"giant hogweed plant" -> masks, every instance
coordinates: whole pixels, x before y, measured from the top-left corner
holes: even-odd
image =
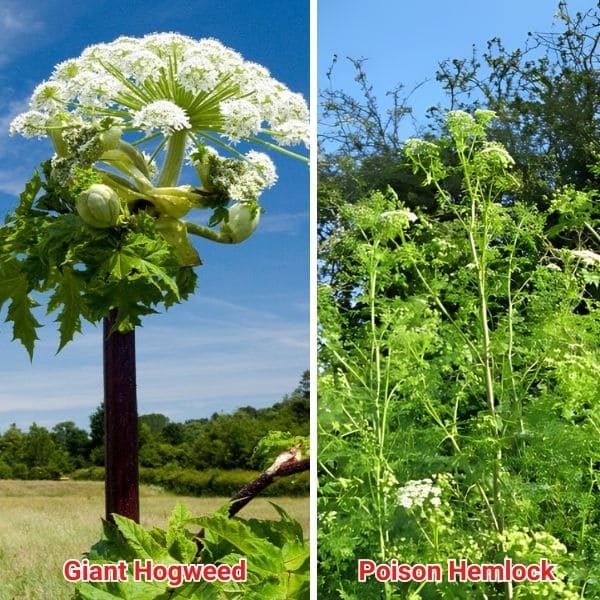
[[[196,279],[192,268],[202,263],[189,234],[220,243],[242,243],[257,227],[261,212],[258,196],[278,179],[272,161],[265,153],[252,150],[242,154],[236,147],[239,141],[302,158],[285,147],[307,142],[308,116],[305,100],[274,79],[264,67],[244,60],[242,56],[213,39],[196,40],[174,33],[159,33],[139,38],[121,37],[112,42],[89,47],[78,57],[58,64],[49,78],[34,89],[30,109],[12,120],[10,132],[30,138],[50,137],[54,152],[27,185],[16,210],[7,216],[1,231],[0,304],[8,302],[8,317],[15,337],[32,353],[39,324],[33,313],[37,293],[49,293],[48,313],[57,312],[61,348],[79,331],[82,319],[95,323],[117,308],[116,330],[127,331],[140,323],[140,317],[183,300],[194,290]],[[187,161],[193,168],[193,177],[181,170]],[[203,224],[198,210],[210,213]]]
[[[241,142],[305,160],[287,148],[308,141],[308,115],[305,100],[271,77],[265,67],[246,61],[236,52],[211,39],[197,40],[171,32],[139,38],[121,37],[113,42],[89,47],[80,56],[57,65],[48,80],[34,89],[29,110],[13,119],[10,132],[30,138],[49,138],[54,151],[26,185],[16,209],[7,215],[0,232],[0,307],[7,303],[7,320],[13,324],[13,334],[32,356],[39,324],[34,311],[43,301],[60,326],[59,351],[80,331],[83,320],[96,324],[110,315],[111,333],[132,332],[144,316],[185,300],[196,288],[195,268],[202,261],[189,235],[224,244],[242,243],[255,231],[261,217],[260,194],[277,181],[274,165],[266,153],[253,150],[243,153],[236,147]],[[78,598],[135,598],[307,597],[308,549],[298,525],[281,511],[280,523],[230,521],[227,512],[196,520],[179,507],[165,531],[148,531],[123,516],[111,515],[115,524],[106,524],[106,537],[88,554],[96,562],[149,557],[166,561],[228,562],[235,553],[252,556],[247,587],[237,589],[214,585],[186,585],[177,589],[136,583],[79,586]],[[288,458],[294,468],[309,466],[295,455]],[[203,537],[185,528],[192,524],[204,526]],[[260,482],[269,482],[280,471],[267,471]]]
[[[598,218],[594,192],[559,190],[548,214],[513,203],[511,193],[520,183],[505,148],[487,140],[486,127],[494,113],[478,110],[474,116],[459,111],[447,114],[447,135],[436,141],[408,140],[403,153],[426,184],[434,186],[441,210],[434,217],[408,212],[393,192],[374,192],[360,202],[343,207],[348,228],[331,233],[321,258],[345,256],[347,273],[333,284],[324,279],[319,288],[320,347],[319,460],[320,473],[319,519],[320,587],[327,598],[580,598],[598,594],[599,529],[598,460],[599,415],[597,385],[600,369],[597,288],[600,256],[590,242],[597,234]],[[501,562],[505,556],[528,563],[546,557],[559,564],[560,580],[553,584],[356,583],[356,559],[368,556],[380,561],[444,564],[447,558],[465,557],[474,562]],[[553,248],[545,234],[549,226],[581,232],[579,248]],[[579,203],[574,216],[573,199]]]

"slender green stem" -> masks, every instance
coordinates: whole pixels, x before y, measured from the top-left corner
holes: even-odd
[[[472,256],[477,272],[480,321],[482,337],[485,387],[488,409],[493,422],[493,430],[497,445],[495,458],[492,465],[492,484],[493,504],[487,503],[498,534],[504,530],[504,515],[500,486],[500,474],[502,462],[502,449],[498,442],[502,434],[496,415],[496,401],[494,389],[494,375],[490,333],[488,318],[487,287],[487,253],[490,239],[488,207],[492,201],[491,191],[487,195],[483,192],[479,178],[475,177],[475,184],[473,184],[470,166],[470,157],[465,155],[463,151],[459,150],[459,156],[463,169],[467,192],[471,202],[470,221],[467,233]],[[504,596],[506,600],[513,600],[513,590],[510,582],[506,582],[504,586]],[[478,247],[475,237],[477,230],[481,231]],[[482,203],[482,209],[478,211],[478,201]]]
[[[595,238],[596,240],[600,242],[600,236],[592,226],[587,222],[584,223],[585,226]]]
[[[499,433],[496,421],[496,406],[493,383],[494,379],[488,318],[486,279],[487,275],[486,254],[488,238],[487,212],[483,210],[483,225],[482,238],[480,244],[481,252],[479,252],[475,238],[478,217],[477,204],[477,199],[482,197],[480,190],[474,188],[471,179],[468,158],[460,151],[459,156],[461,160],[465,174],[465,180],[467,187],[467,191],[471,200],[471,216],[468,237],[472,256],[478,276],[478,289],[480,304],[480,324],[482,328],[483,357],[484,365],[484,374],[488,407],[491,415],[494,420],[494,428],[497,435]]]
[[[205,226],[193,223],[187,222],[185,224],[188,233],[202,237],[219,243],[230,244],[232,243],[231,239],[220,232],[215,231]]]
[[[508,265],[506,281],[506,290],[508,302],[508,341],[507,356],[511,389],[514,406],[517,411],[519,420],[520,432],[523,433],[524,429],[522,402],[517,392],[515,373],[513,362],[514,338],[514,297],[512,291],[512,283],[513,265],[519,234],[517,233],[512,244],[508,261]],[[522,220],[517,227],[518,232],[522,225]]]
[[[437,294],[430,285],[427,279],[422,273],[418,266],[416,259],[412,258],[411,262],[414,269],[421,282],[427,290],[431,297],[442,313],[448,320],[462,338],[479,362],[483,365],[483,360],[477,348],[470,339],[463,331],[460,327],[454,320]],[[397,245],[399,248],[407,243],[406,237],[403,231],[400,231],[400,244]]]

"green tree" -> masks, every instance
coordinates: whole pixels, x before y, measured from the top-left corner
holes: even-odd
[[[13,423],[5,433],[0,438],[0,461],[6,465],[3,469],[3,473],[2,478],[25,478],[27,473],[27,467],[25,463],[25,451],[26,435]]]
[[[69,421],[59,423],[52,428],[51,436],[57,447],[68,453],[71,461],[72,468],[77,468],[87,466],[89,460],[90,450],[90,438],[86,431],[77,427],[74,422]]]
[[[173,422],[169,422],[161,431],[161,436],[164,441],[172,445],[179,446],[183,441],[184,437],[183,428],[183,424]]]
[[[600,185],[598,132],[600,128],[600,81],[597,49],[600,38],[600,7],[593,5],[588,11],[572,13],[566,1],[560,0],[556,13],[557,28],[554,33],[531,33],[521,48],[507,49],[499,37],[490,40],[481,56],[475,48],[472,56],[441,61],[436,76],[446,97],[428,112],[432,118],[425,139],[432,139],[444,132],[445,109],[492,109],[498,117],[489,128],[489,137],[503,144],[514,159],[522,181],[518,189],[511,190],[510,199],[544,209],[550,208],[555,193],[566,185],[579,190],[596,191]],[[343,220],[343,204],[357,200],[373,189],[385,190],[390,185],[409,209],[434,214],[439,211],[435,190],[424,184],[422,174],[412,172],[408,166],[399,132],[411,111],[408,94],[402,97],[402,86],[398,85],[389,92],[387,112],[382,110],[370,84],[362,61],[353,60],[358,88],[357,95],[331,87],[322,91],[322,109],[325,126],[320,137],[318,220],[322,277],[339,278],[338,294],[345,294],[344,278],[353,266],[341,245],[329,243],[331,236],[348,225]],[[584,236],[589,247],[599,248],[600,242],[589,228],[571,227],[563,213],[549,211],[547,229],[554,243],[573,248],[577,243],[577,232]],[[597,201],[591,213],[598,218]]]
[[[214,467],[229,469],[243,467],[250,463],[252,452],[258,441],[266,432],[258,428],[255,420],[238,411],[233,415],[219,415],[213,419],[204,427],[202,432],[193,442],[191,450],[195,467],[199,469]]]
[[[102,402],[90,416],[90,459],[92,464],[100,466],[104,465],[104,421],[105,417],[104,410],[104,405]]]
[[[140,415],[138,419],[140,423],[144,423],[147,424],[152,434],[157,434],[161,432],[169,423],[170,419],[164,415],[159,413],[152,413],[150,414]]]
[[[498,118],[490,132],[492,137],[502,142],[514,158],[524,183],[516,195],[520,200],[547,207],[554,191],[564,185],[574,185],[577,189],[598,188],[600,180],[595,168],[600,148],[598,133],[600,126],[600,84],[598,46],[600,39],[600,6],[592,6],[588,11],[571,13],[565,0],[560,0],[556,14],[557,32],[531,33],[523,47],[512,50],[506,48],[500,38],[491,39],[481,57],[475,52],[471,58],[447,60],[441,63],[436,76],[447,93],[451,108],[467,108],[484,107],[496,111]]]
[[[26,437],[24,451],[24,461],[29,469],[28,477],[31,479],[44,479],[55,478],[66,472],[70,471],[71,467],[71,461],[68,453],[56,444],[48,430],[33,423],[30,427]]]

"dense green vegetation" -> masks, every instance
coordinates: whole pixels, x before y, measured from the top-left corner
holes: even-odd
[[[600,39],[600,12],[571,16],[563,2],[558,7],[565,30],[554,36],[534,36],[533,50],[506,51],[499,40],[492,41],[483,60],[443,62],[437,76],[448,93],[447,109],[434,108],[430,125],[406,143],[398,139],[399,123],[410,110],[399,101],[401,88],[394,90],[392,109],[382,116],[361,62],[355,62],[362,98],[335,89],[324,94],[324,111],[331,121],[319,168],[320,281],[319,286],[319,596],[325,598],[454,598],[600,598],[600,496],[599,492],[600,436],[600,211],[598,205],[598,77],[596,47]],[[357,559],[445,565],[448,558],[465,558],[474,563],[501,563],[507,557],[527,565],[546,558],[559,566],[555,583],[440,583],[357,581]]]
[[[163,414],[148,414],[139,416],[139,436],[141,480],[183,493],[192,494],[206,493],[227,495],[251,480],[256,471],[264,467],[263,459],[254,452],[258,442],[271,431],[289,432],[290,436],[307,436],[309,429],[309,373],[305,372],[297,388],[278,403],[268,408],[243,407],[230,414],[213,414],[210,418],[189,420],[183,423],[173,422]],[[52,479],[72,475],[77,478],[101,479],[103,475],[104,450],[103,445],[104,413],[101,405],[90,417],[90,433],[68,421],[59,423],[50,430],[33,423],[27,432],[13,425],[0,436],[0,479]],[[286,484],[283,480],[275,485],[276,493],[304,493],[307,489],[308,479],[305,473]]]

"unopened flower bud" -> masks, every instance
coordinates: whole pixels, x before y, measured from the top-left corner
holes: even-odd
[[[81,219],[88,225],[95,228],[109,228],[116,225],[122,209],[120,200],[116,192],[107,185],[98,183],[92,185],[81,193],[78,198],[76,204],[76,209]]]
[[[231,243],[238,243],[243,241],[250,237],[258,225],[260,218],[260,208],[257,204],[240,202],[235,204],[228,209],[229,216],[227,221],[221,221],[221,232],[230,238]]]

